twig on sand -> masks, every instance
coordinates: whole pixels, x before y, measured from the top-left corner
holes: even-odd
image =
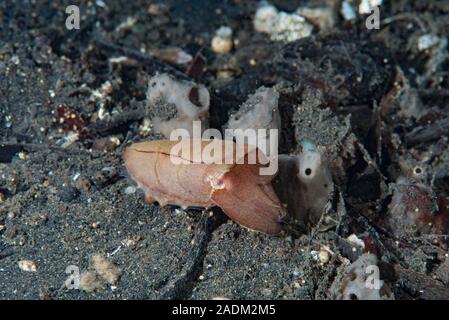
[[[146,66],[154,71],[158,71],[171,73],[176,76],[182,79],[187,80],[192,80],[189,76],[165,62],[159,59],[153,55],[143,54],[136,50],[117,45],[112,44],[105,42],[101,40],[97,40],[95,43],[96,47],[103,51],[111,53],[120,54],[128,57],[140,62]]]

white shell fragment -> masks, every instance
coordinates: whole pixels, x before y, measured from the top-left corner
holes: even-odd
[[[129,195],[130,194],[134,194],[136,191],[136,187],[134,186],[129,186],[125,188],[124,192]]]
[[[373,10],[373,8],[382,5],[383,0],[362,0],[359,5],[359,6],[358,10],[359,14],[371,14]]]
[[[267,150],[262,150],[266,155],[270,155],[269,143],[270,141],[270,129],[281,130],[281,120],[278,105],[279,93],[273,88],[261,87],[255,91],[240,107],[236,113],[231,114],[227,123],[223,129],[239,129],[243,130],[252,129],[256,130],[261,129],[267,129],[258,132],[258,139],[260,143],[264,138],[267,144],[263,143],[261,147],[267,146]],[[225,137],[228,139],[233,138],[229,136],[227,131],[225,130]],[[278,137],[275,137],[276,146],[278,141]]]
[[[148,113],[155,131],[163,134],[166,138],[170,138],[171,132],[176,129],[186,129],[192,137],[193,131],[193,121],[201,121],[202,125],[207,126],[208,112],[209,111],[210,97],[208,90],[204,85],[200,85],[193,82],[178,80],[167,74],[158,74],[149,79],[147,94],[147,105]]]
[[[365,244],[363,240],[357,237],[358,236],[354,234],[350,234],[352,235],[348,236],[346,240],[348,240],[350,243],[363,249],[365,249]]]
[[[440,42],[441,39],[438,36],[430,34],[426,34],[421,36],[418,38],[418,45],[417,43],[418,49],[419,51],[423,51],[428,49],[436,45]]]
[[[116,284],[119,278],[121,271],[116,265],[101,255],[100,254],[96,254],[91,257],[90,265],[97,273],[101,277],[110,284]]]
[[[264,2],[256,11],[253,23],[255,30],[258,32],[269,34],[272,41],[281,41],[292,42],[299,39],[310,36],[314,27],[306,21],[305,18],[295,13],[290,14],[285,12],[279,11],[273,6]]]
[[[255,91],[240,107],[236,113],[230,115],[226,128],[235,129],[280,129],[280,118],[278,104],[279,93],[272,88],[261,87]]]
[[[18,264],[20,269],[23,271],[30,272],[36,272],[37,270],[37,266],[34,261],[30,260],[20,260]]]
[[[253,23],[254,27],[257,32],[266,33],[271,34],[275,29],[276,25],[279,18],[278,16],[279,14],[277,9],[273,6],[266,4],[261,6],[260,6],[256,12]]]

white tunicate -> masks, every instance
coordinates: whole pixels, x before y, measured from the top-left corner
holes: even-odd
[[[278,20],[278,16],[279,12],[275,7],[271,5],[267,4],[260,6],[256,12],[253,23],[254,27],[257,32],[266,33],[270,34],[274,30]]]
[[[255,14],[253,24],[256,31],[268,34],[270,35],[270,39],[274,41],[282,41],[291,42],[311,35],[313,28],[313,26],[305,20],[305,18],[295,13],[290,14],[285,12],[279,11],[273,6],[266,3],[263,3],[257,10]]]
[[[260,147],[266,147],[265,152],[267,155],[271,155],[270,144],[270,136],[273,132],[269,130],[280,130],[281,126],[281,120],[278,105],[279,93],[273,88],[261,87],[255,91],[240,107],[236,113],[231,114],[227,124],[223,127],[226,129],[238,129],[245,130],[250,129],[257,130],[257,138],[259,143],[261,143]],[[231,131],[225,129],[225,136],[228,140],[230,137]],[[277,146],[278,139],[278,135],[275,142]],[[262,143],[264,141],[267,143]]]
[[[324,208],[331,198],[334,189],[334,185],[329,171],[327,166],[323,161],[321,153],[317,150],[315,145],[308,141],[302,141],[302,150],[298,156],[298,177],[302,186],[300,195],[302,206],[308,209],[315,219],[319,218],[323,212]]]
[[[206,87],[189,81],[178,80],[167,74],[160,74],[152,77],[149,81],[147,96],[147,106],[154,130],[163,134],[165,137],[169,138],[172,131],[176,129],[185,129],[193,136],[193,121],[200,121],[203,129],[208,126],[208,115],[210,100],[210,96]]]
[[[191,62],[193,58],[192,55],[191,55],[183,50],[181,49],[175,48],[170,50],[175,53],[175,59],[173,59],[173,62],[179,65],[183,65],[187,64]]]
[[[279,93],[272,88],[260,87],[256,92],[249,97],[246,102],[244,102],[236,113],[230,115],[226,128],[235,129],[239,128],[242,129],[280,129],[280,118],[278,106]]]
[[[334,186],[328,167],[314,144],[308,141],[301,141],[302,151],[297,155],[281,155],[278,157],[279,165],[279,173],[275,181],[275,189],[281,201],[287,205],[287,209],[290,215],[294,217],[299,221],[307,224],[310,222],[315,223],[318,221],[332,197]]]
[[[380,273],[377,264],[377,257],[371,253],[361,255],[357,260],[344,269],[346,270],[336,278],[330,289],[333,298],[340,300],[374,300],[389,299],[393,298],[391,293],[380,278]]]

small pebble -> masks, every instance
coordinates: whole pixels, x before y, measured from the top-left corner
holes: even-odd
[[[428,49],[438,44],[441,40],[438,36],[430,34],[425,34],[418,38],[417,44],[418,48],[418,50],[423,51]]]
[[[33,261],[29,260],[22,260],[20,261],[19,262],[19,268],[24,271],[29,272],[35,272],[37,271],[37,267],[35,263]]]
[[[153,3],[149,5],[148,10],[147,10],[149,14],[154,16],[159,14],[160,12],[160,8],[158,4],[154,3]]]
[[[213,51],[218,54],[224,54],[230,52],[232,49],[233,44],[232,37],[232,29],[228,27],[220,27],[216,32],[216,33],[212,40],[211,45]]]
[[[136,188],[133,186],[128,186],[129,187],[126,187],[124,192],[126,193],[124,194],[134,194],[136,192]]]
[[[121,143],[120,139],[118,137],[114,136],[112,137],[109,138],[109,139],[111,142],[112,143],[116,145],[117,146],[119,146]]]
[[[253,25],[256,31],[269,34],[272,41],[281,41],[292,42],[311,35],[313,28],[313,26],[306,21],[304,17],[294,13],[290,13],[279,11],[273,6],[266,3],[258,8],[254,16]]]
[[[77,180],[76,179],[75,186],[79,191],[87,193],[90,189],[91,185],[91,183],[88,178],[84,176],[80,176]]]

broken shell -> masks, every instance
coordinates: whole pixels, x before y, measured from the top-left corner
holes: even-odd
[[[269,34],[272,41],[283,41],[292,42],[311,35],[313,28],[313,26],[306,21],[305,18],[295,13],[289,13],[278,11],[276,7],[266,3],[263,3],[256,11],[253,22],[254,29],[258,32]]]
[[[245,145],[238,145],[231,141],[218,139],[212,140],[184,139],[179,142],[166,140],[145,142],[133,144],[126,149],[124,154],[125,164],[130,175],[145,192],[146,200],[151,203],[156,201],[162,206],[169,204],[178,205],[182,207],[211,207],[217,205],[232,219],[247,228],[271,234],[278,234],[282,228],[281,222],[284,215],[284,211],[279,200],[272,187],[271,182],[274,175],[260,175],[259,170],[267,160],[264,154],[256,148]],[[189,150],[188,155],[178,152],[182,150]]]

